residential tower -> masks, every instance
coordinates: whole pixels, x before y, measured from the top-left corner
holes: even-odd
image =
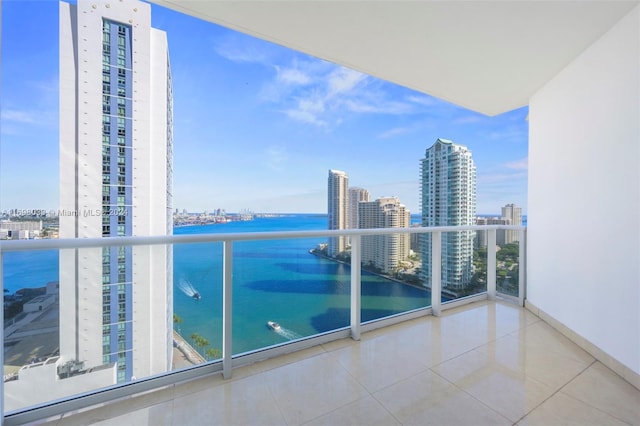
[[[470,150],[449,140],[439,138],[425,153],[425,158],[421,160],[422,226],[426,227],[447,226],[467,226],[475,224],[476,212],[476,170]],[[442,287],[455,292],[464,289],[471,281],[473,262],[474,230],[442,233]],[[425,233],[422,242],[422,281],[426,287],[431,287],[431,255],[431,236]]]
[[[60,217],[60,238],[105,238],[135,236],[159,236],[172,234],[172,184],[173,106],[171,76],[166,33],[151,27],[151,6],[147,3],[133,0],[103,1],[78,0],[76,4],[60,2],[60,209],[72,211],[77,214]],[[116,365],[115,381],[119,383],[167,371],[172,367],[172,252],[169,246],[119,246],[60,251],[60,356],[67,362],[80,364],[85,369],[108,365]]]

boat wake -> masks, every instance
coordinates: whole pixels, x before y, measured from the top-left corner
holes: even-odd
[[[276,333],[289,340],[293,340],[302,338],[303,336],[300,335],[291,330],[282,327],[278,327],[280,328],[274,330]]]
[[[180,280],[179,284],[178,286],[183,293],[188,296],[197,300],[200,300],[201,296],[200,294],[193,286],[189,281],[185,280]]]

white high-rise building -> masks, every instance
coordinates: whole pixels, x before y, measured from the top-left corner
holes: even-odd
[[[476,169],[470,152],[466,147],[445,139],[438,139],[431,147],[426,150],[425,157],[421,162],[422,204],[422,223],[423,227],[444,226],[461,226],[474,225],[476,214]],[[471,282],[473,251],[475,231],[459,231],[444,233],[442,239],[442,286],[453,291],[461,290]],[[425,233],[422,242],[422,274],[423,282],[427,287],[431,287],[431,236]]]
[[[508,204],[501,208],[502,212],[502,219],[509,219],[511,225],[522,225],[522,208],[518,207],[514,204]],[[519,231],[513,230],[505,230],[505,244],[511,244],[519,241]]]
[[[505,218],[489,217],[477,217],[475,225],[511,225],[510,219]],[[474,248],[486,248],[488,244],[488,231],[484,230],[476,231],[476,237],[474,243]],[[499,246],[503,246],[506,242],[508,230],[498,229],[496,232],[496,244]]]
[[[372,266],[384,273],[391,273],[398,267],[401,262],[407,259],[410,253],[410,237],[409,233],[384,235],[363,236],[361,240],[362,244],[361,259],[364,266]],[[410,213],[397,197],[384,197],[373,201],[360,203],[359,228],[363,229],[372,228],[404,228],[410,226]]]
[[[345,172],[337,170],[329,170],[328,179],[328,230],[340,230],[348,228],[348,177]],[[327,252],[329,256],[336,256],[346,250],[347,240],[346,236],[329,237]]]
[[[166,33],[151,27],[151,8],[149,4],[133,0],[78,0],[76,5],[60,2],[60,209],[74,214],[60,216],[60,238],[92,238],[126,236],[156,236],[172,234],[172,86]],[[171,368],[173,289],[171,248],[163,246],[117,246],[111,247],[60,251],[60,355],[67,362],[81,364],[86,368],[108,365],[116,365],[116,382],[123,382],[167,371]]]
[[[359,202],[370,202],[370,195],[369,191],[363,188],[357,187],[350,187],[348,190],[348,198],[349,202],[348,215],[347,213],[348,218],[349,228],[352,229],[357,229],[359,226]]]

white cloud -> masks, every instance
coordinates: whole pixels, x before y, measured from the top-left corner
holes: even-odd
[[[317,114],[321,113],[325,111],[325,104],[324,100],[313,96],[305,100],[304,98],[299,100],[298,105],[299,110]]]
[[[499,131],[494,131],[489,134],[489,138],[492,140],[509,141],[518,141],[527,140],[527,135],[526,130],[519,126],[509,126]]]
[[[481,122],[482,120],[480,116],[478,115],[465,115],[454,119],[452,123],[456,125],[471,124],[476,124]]]
[[[30,110],[26,109],[5,109],[3,108],[0,113],[0,117],[2,121],[2,134],[7,135],[14,135],[30,133],[37,128],[56,128],[58,124],[58,118],[57,111],[51,108],[47,110],[43,110],[39,108]]]
[[[28,124],[32,124],[37,123],[40,121],[36,118],[40,116],[36,111],[14,110],[3,109],[1,112],[1,119],[17,123]]]
[[[526,157],[521,159],[506,163],[506,164],[503,165],[509,169],[520,170],[528,170],[528,157]]]
[[[326,123],[331,122],[337,125],[345,118],[345,113],[370,114],[391,114],[396,115],[414,112],[411,103],[390,100],[388,94],[379,87],[370,85],[371,79],[362,73],[333,65],[329,70],[325,69],[317,70],[319,73],[309,78],[315,83],[301,90],[295,91],[289,99],[293,97],[296,101],[297,105],[286,110],[298,110],[303,113],[292,117],[304,117],[307,123],[326,125]],[[308,120],[308,114],[312,114],[316,120]],[[287,103],[287,98],[282,100]]]
[[[265,157],[267,166],[272,170],[281,171],[283,170],[283,166],[288,160],[289,156],[286,150],[281,147],[273,146],[268,148],[265,152]]]
[[[425,106],[435,106],[437,103],[435,99],[431,97],[424,95],[411,95],[404,98],[407,100],[407,101]]]
[[[268,47],[267,43],[256,42],[249,36],[235,33],[219,40],[214,44],[213,48],[216,53],[224,58],[233,62],[242,63],[252,63],[267,64],[272,60],[271,55],[271,51]]]
[[[309,84],[312,80],[310,76],[304,72],[298,69],[294,68],[284,68],[276,66],[277,74],[277,80],[285,84],[294,85],[305,85]]]
[[[352,91],[360,84],[366,82],[367,76],[357,71],[342,67],[339,67],[328,76],[328,80],[327,97],[329,98],[341,94],[346,94]]]
[[[259,52],[252,52],[231,46],[222,45],[220,46],[216,46],[215,51],[221,56],[233,62],[246,63],[263,62],[264,58]]]
[[[288,117],[296,121],[299,121],[304,123],[316,125],[320,127],[327,127],[328,123],[324,120],[320,120],[316,115],[308,111],[293,109],[283,111]]]
[[[3,122],[3,133],[17,134],[22,133],[31,127],[57,127],[58,123],[58,81],[57,76],[48,79],[29,81],[25,82],[21,90],[5,97],[2,108],[0,110],[0,118]],[[9,132],[5,131],[9,128]]]
[[[412,112],[411,106],[405,103],[400,102],[388,101],[385,100],[377,102],[367,102],[366,100],[358,99],[355,100],[352,99],[345,101],[345,105],[349,111],[360,113],[367,113],[388,114],[392,115],[407,114]]]
[[[352,114],[388,114],[393,115],[421,113],[419,106],[433,101],[427,97],[417,96],[399,100],[393,98],[386,85],[360,72],[317,59],[301,59],[297,55],[286,65],[280,64],[270,66],[275,72],[274,78],[263,86],[259,96],[262,101],[277,105],[277,109],[293,120],[325,128],[338,126]]]
[[[399,135],[408,133],[411,129],[407,127],[401,127],[397,128],[394,128],[389,130],[382,133],[377,136],[380,139],[384,139],[394,137]]]
[[[265,84],[260,91],[259,95],[259,99],[264,102],[280,104],[288,109],[295,108],[289,104],[291,100],[296,100],[302,97],[308,96],[309,93],[317,92],[317,87],[320,87],[327,69],[333,69],[332,65],[324,61],[319,60],[307,61],[294,58],[289,65],[270,65],[269,67],[275,70],[275,78]]]

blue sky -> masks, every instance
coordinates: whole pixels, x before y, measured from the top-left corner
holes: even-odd
[[[516,202],[526,213],[527,183],[527,107],[489,118],[437,99],[295,51],[155,6],[152,10],[153,26],[167,32],[172,68],[174,91],[174,207],[191,211],[220,208],[230,211],[249,209],[258,212],[326,212],[326,183],[329,168],[347,171],[351,185],[368,188],[373,198],[396,195],[412,212],[419,213],[419,160],[439,136],[469,147],[477,168],[477,210],[479,214],[499,213],[502,205]],[[58,201],[58,2],[53,0],[31,1],[5,0],[2,5],[2,72],[0,114],[0,210],[15,208],[57,209]]]

